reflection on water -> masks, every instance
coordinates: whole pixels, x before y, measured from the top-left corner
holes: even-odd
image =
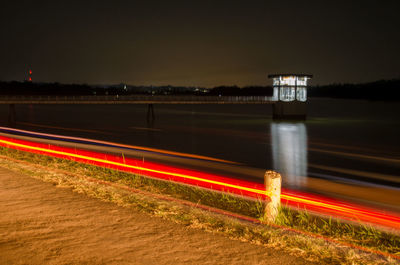
[[[271,138],[273,162],[274,170],[282,174],[282,179],[286,186],[295,186],[300,187],[305,185],[307,181],[307,130],[304,123],[272,122],[271,125]]]

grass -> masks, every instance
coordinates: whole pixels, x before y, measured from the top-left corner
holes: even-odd
[[[397,234],[387,232],[380,230],[373,226],[360,223],[358,224],[343,222],[339,219],[333,218],[324,218],[310,214],[306,211],[298,211],[285,207],[281,207],[279,215],[277,219],[277,224],[315,233],[320,235],[338,239],[345,242],[394,254],[400,254],[400,236]]]
[[[212,207],[262,220],[264,215],[264,203],[260,200],[252,200],[230,194],[210,191],[200,188],[145,177],[101,167],[45,156],[0,147],[0,154],[10,158],[28,162],[31,166],[22,167],[18,170],[30,175],[35,175],[44,180],[55,182],[59,185],[71,187],[77,191],[109,201],[113,201],[121,205],[127,206],[186,225],[223,233],[231,237],[255,243],[289,250],[310,260],[333,264],[350,263],[377,264],[396,263],[396,259],[380,257],[374,254],[367,254],[351,248],[329,244],[324,239],[312,238],[289,230],[292,229],[320,235],[334,240],[396,255],[400,255],[400,235],[379,230],[371,226],[348,223],[332,218],[325,218],[313,215],[305,211],[298,211],[282,206],[275,224],[287,229],[280,229],[275,226],[261,225],[257,226],[237,221],[228,220],[212,214],[205,214],[200,210],[189,207],[182,207],[170,202],[163,202],[150,196],[137,194],[116,189],[112,187],[84,182],[85,177],[118,184],[137,189],[149,194],[157,194]],[[69,174],[50,173],[51,169]],[[32,165],[39,165],[45,169],[33,168]],[[84,176],[84,178],[74,178],[70,176]],[[9,168],[15,166],[8,163]]]

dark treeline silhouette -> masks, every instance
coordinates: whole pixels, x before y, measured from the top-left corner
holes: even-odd
[[[42,83],[20,82],[13,81],[11,82],[0,82],[0,94],[3,95],[93,95],[94,90],[88,85],[69,84],[51,83]]]
[[[199,87],[193,87],[173,86],[169,85],[163,86],[131,86],[123,84],[107,86],[91,86],[84,84],[71,84],[49,83],[42,83],[20,82],[13,81],[9,82],[0,82],[0,95],[84,95],[133,95],[137,94],[170,95],[222,95],[227,96],[238,95],[265,95],[269,96],[272,95],[272,87],[260,87],[252,86],[241,88],[234,86],[221,86],[210,89]]]
[[[232,96],[250,96],[248,95],[255,96],[272,96],[273,90],[271,86],[250,86],[241,88],[237,86],[219,86],[211,89],[209,92],[210,95]]]
[[[29,96],[36,95],[63,95],[68,96],[77,95],[122,95],[145,94],[181,94],[194,93],[200,91],[199,89],[193,88],[166,86],[160,86],[156,87],[152,86],[128,86],[124,84],[105,86],[90,86],[86,84],[71,84],[49,83],[18,82],[16,81],[4,82],[0,82],[0,95],[25,95]]]
[[[167,86],[131,86],[123,84],[104,86],[100,85],[74,84],[46,83],[16,82],[18,81],[4,82],[0,82],[0,95],[70,95],[133,95],[137,94],[168,95],[190,95],[231,96],[272,96],[273,90],[271,86],[249,86],[245,87],[231,86],[220,86],[209,89],[198,87],[188,87],[165,85]],[[388,100],[386,101],[400,100],[400,79],[394,79],[392,80],[382,80],[374,82],[359,84],[335,84],[320,86],[312,86],[308,88],[308,97],[320,97],[373,100]]]
[[[335,84],[320,86],[315,86],[309,87],[308,92],[308,97],[325,97],[336,98],[355,99],[378,100],[392,101],[396,101],[400,100],[400,79],[394,79],[392,80],[381,80],[373,82],[368,83],[356,84]]]

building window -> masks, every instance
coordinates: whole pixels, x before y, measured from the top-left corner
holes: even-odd
[[[295,86],[296,82],[296,77],[294,76],[283,76],[281,82],[281,86]]]
[[[307,92],[306,87],[297,87],[297,92],[296,99],[299,101],[305,102],[307,98]]]
[[[297,82],[297,86],[306,86],[307,84],[307,78],[305,77],[298,77]]]
[[[279,100],[279,88],[278,86],[274,86],[273,89],[273,96],[272,100],[277,101]]]
[[[284,86],[280,88],[280,100],[283,101],[294,101],[295,99],[295,87],[292,87]]]

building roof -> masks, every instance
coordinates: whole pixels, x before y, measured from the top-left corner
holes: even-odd
[[[306,77],[311,78],[314,76],[309,74],[304,74],[288,73],[284,73],[282,74],[272,74],[268,75],[268,78],[282,77],[289,76]]]

